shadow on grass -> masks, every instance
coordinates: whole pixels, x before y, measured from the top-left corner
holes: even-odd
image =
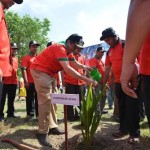
[[[7,126],[10,126],[12,128],[24,125],[33,126],[37,126],[38,124],[38,120],[36,119],[29,120],[28,118],[6,118],[3,124]]]
[[[16,108],[15,113],[20,112],[25,112],[26,114],[26,110],[24,109],[17,109]]]
[[[21,129],[19,130],[18,130],[15,132],[11,134],[7,134],[6,136],[1,136],[0,139],[0,149],[13,149],[13,146],[11,144],[3,142],[1,142],[1,140],[7,138],[13,140],[14,140],[19,143],[27,145],[33,148],[37,149],[39,148],[34,145],[33,147],[33,144],[27,144],[24,142],[22,141],[27,140],[31,140],[31,141],[36,138],[35,135],[36,131],[35,130],[31,130]]]

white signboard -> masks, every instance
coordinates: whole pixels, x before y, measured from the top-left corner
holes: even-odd
[[[79,106],[79,94],[61,94],[51,93],[51,97],[52,103],[59,104],[70,105],[74,106],[73,105]]]

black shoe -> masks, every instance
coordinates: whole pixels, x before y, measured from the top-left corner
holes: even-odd
[[[70,122],[74,122],[79,120],[79,117],[77,116],[73,117],[69,117],[68,120]]]
[[[66,132],[62,131],[56,127],[56,128],[49,129],[49,134],[57,135],[64,134]]]
[[[10,118],[8,117],[13,118],[20,118],[20,116],[12,115],[7,115],[7,118]]]
[[[37,133],[36,135],[38,140],[40,143],[41,144],[45,146],[50,146],[48,147],[52,148],[52,144],[51,146],[48,136],[48,134],[43,134]]]
[[[102,113],[103,114],[107,114],[109,112],[107,110],[103,110]]]
[[[80,117],[79,116],[75,116],[75,120],[78,121],[80,120]]]

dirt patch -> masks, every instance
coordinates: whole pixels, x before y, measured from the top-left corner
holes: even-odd
[[[25,144],[30,146],[38,150],[48,150],[51,148],[44,146],[40,145],[36,137],[37,130],[38,124],[37,120],[27,121],[25,118],[25,109],[21,109],[21,108],[25,108],[25,101],[18,101],[16,102],[17,114],[21,116],[21,118],[17,119],[7,119],[4,123],[0,123],[0,149],[3,150],[9,149],[8,150],[16,149],[15,147],[10,144],[1,142],[1,139],[6,138],[8,138],[16,141],[17,142]],[[112,131],[118,129],[118,125],[111,117],[112,112],[110,110],[108,114],[103,116],[95,135],[92,142],[91,146],[91,150],[149,150],[150,148],[150,140],[149,136],[147,137],[142,137],[141,140],[140,144],[135,145],[131,145],[127,143],[127,140],[128,136],[125,137],[121,139],[115,139],[112,135]],[[68,150],[85,150],[85,146],[83,140],[81,129],[80,122],[75,122],[71,123],[67,122],[68,128]],[[65,143],[65,135],[49,135],[49,138],[53,146],[52,150],[66,150]],[[60,109],[58,105],[58,117],[63,119],[63,108],[61,105]],[[59,128],[63,130],[64,130],[64,120],[62,119],[59,123]],[[147,128],[146,124],[142,125],[143,131]]]

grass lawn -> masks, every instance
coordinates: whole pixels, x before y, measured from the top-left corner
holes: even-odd
[[[25,101],[24,99],[17,101],[18,100],[15,101],[16,115],[22,116],[19,118],[10,118],[5,120],[7,121],[3,122],[0,122],[0,149],[5,150],[12,150],[16,149],[15,147],[10,144],[3,142],[1,142],[1,139],[5,138],[9,138],[14,140],[20,143],[24,143],[33,147],[36,149],[45,150],[46,150],[50,149],[46,147],[42,147],[37,140],[35,135],[37,131],[37,126],[38,124],[36,119],[31,121],[26,120]],[[111,116],[113,110],[109,110],[109,113],[103,116],[96,134],[97,140],[97,145],[101,145],[99,146],[102,147],[97,149],[103,149],[107,150],[111,149],[118,150],[125,150],[126,146],[126,139],[116,140],[115,141],[111,135],[111,131],[114,129],[117,129],[118,123],[114,122]],[[72,123],[68,123],[68,142],[69,146],[68,150],[75,150],[84,149],[79,146],[82,142],[81,138],[82,136],[81,131],[79,126],[81,122],[76,122]],[[141,134],[140,143],[136,148],[133,146],[128,146],[127,149],[133,149],[150,150],[150,132],[148,128],[147,122],[146,118],[141,124]],[[65,141],[65,135],[57,136],[50,135],[50,138],[52,142],[52,144],[55,143],[55,144],[53,149],[57,150],[61,150],[65,149],[64,143]],[[63,117],[64,117],[63,110],[63,106],[61,105],[57,105],[58,107],[58,118],[63,118],[60,122],[59,127],[64,130],[64,126]],[[120,144],[124,145],[121,147],[119,147],[119,143]],[[93,150],[97,150],[94,147]],[[6,112],[6,107],[5,110]]]

